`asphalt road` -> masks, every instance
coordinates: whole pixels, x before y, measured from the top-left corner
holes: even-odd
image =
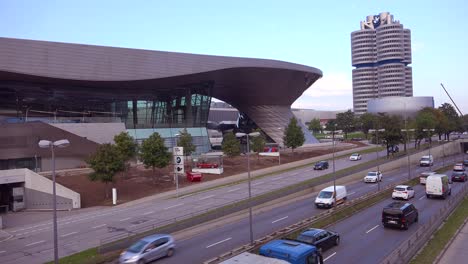
[[[236,247],[249,243],[249,225],[247,217],[237,222],[225,225],[182,241],[177,241],[178,248],[174,257],[161,259],[158,263],[200,263],[224,253]],[[371,228],[379,224],[381,219],[381,208],[390,200],[386,200],[340,223],[344,227],[344,231],[336,226],[331,227],[342,235],[342,245],[325,252],[324,259],[331,255],[330,263],[335,256],[338,261],[333,263],[377,263],[376,259],[385,255],[372,251],[374,258],[366,262],[361,262],[366,251],[364,247],[360,247],[362,251],[358,252],[350,245],[362,246],[361,240],[353,240],[353,234],[348,236],[347,232],[357,232],[363,227],[365,232]],[[254,239],[260,238],[275,231],[322,212],[324,209],[317,209],[314,204],[314,196],[279,207],[263,213],[255,214],[253,218],[253,225]],[[377,184],[366,184],[362,182],[347,185],[348,199],[353,199],[377,189]],[[403,168],[384,175],[381,187],[407,180],[407,168]],[[421,224],[437,209],[426,211],[424,207],[419,208],[419,204],[415,204],[417,208],[421,210]],[[386,244],[384,238],[379,237],[386,246],[384,253],[389,252],[397,246],[397,242]],[[412,167],[413,175],[428,170],[428,168]],[[424,194],[424,190],[418,186],[415,193],[418,199]],[[377,241],[373,239],[366,243],[367,247],[372,248],[373,243]],[[348,261],[347,254],[356,257],[355,261]],[[350,251],[341,253],[342,248],[346,248],[347,244]],[[456,184],[454,184],[454,192],[458,191]],[[351,221],[357,221],[360,225],[357,226]],[[379,231],[372,230],[373,235]],[[441,166],[442,162],[435,164]],[[415,202],[415,198],[410,202]],[[340,254],[335,253],[338,250]]]

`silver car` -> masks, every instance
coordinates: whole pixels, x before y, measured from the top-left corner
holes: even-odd
[[[166,256],[170,257],[174,254],[175,246],[174,238],[170,235],[164,234],[156,234],[144,238],[138,241],[131,246],[125,251],[121,253],[119,263],[123,264],[123,263],[127,264],[132,263],[141,264],[148,263],[152,261]]]

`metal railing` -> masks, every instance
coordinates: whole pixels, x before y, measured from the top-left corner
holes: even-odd
[[[391,253],[384,258],[380,263],[387,264],[391,264],[408,263],[416,254],[427,242],[434,233],[459,204],[460,204],[468,192],[468,186],[463,185],[462,189],[455,195],[449,198],[446,206],[440,208],[438,212],[430,217],[429,221],[425,224],[420,226],[414,234],[413,234]]]

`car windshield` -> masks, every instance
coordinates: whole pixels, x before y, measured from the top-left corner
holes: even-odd
[[[405,191],[406,189],[402,187],[396,187],[395,186],[394,191]]]
[[[354,157],[355,157],[359,155],[360,154],[355,153],[355,154],[350,155]]]
[[[421,157],[421,161],[429,161],[429,158],[427,158],[423,157],[422,159]]]
[[[368,174],[366,175],[371,176],[377,176],[377,173],[375,172],[368,172]]]
[[[141,240],[137,242],[128,248],[127,251],[133,253],[137,253],[141,251],[148,243],[148,242]]]
[[[318,197],[321,198],[331,198],[333,193],[333,192],[326,191],[322,191],[320,192]]]
[[[458,175],[462,175],[465,173],[461,171],[462,172],[455,172],[457,171],[453,172],[452,176],[453,175],[458,176]]]
[[[298,236],[297,239],[298,241],[303,242],[308,244],[312,244],[314,241],[313,237],[305,235],[303,235],[302,234]]]

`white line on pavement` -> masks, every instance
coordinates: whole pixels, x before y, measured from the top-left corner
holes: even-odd
[[[251,185],[254,186],[259,185],[265,183],[262,181],[254,183]]]
[[[231,237],[228,238],[223,240],[207,246],[206,248],[210,248],[211,247],[222,243],[228,241],[232,239]]]
[[[108,224],[103,224],[96,226],[92,227],[92,229],[95,229],[106,226]]]
[[[216,195],[210,195],[203,197],[198,200],[203,200],[208,199],[215,196]]]
[[[374,184],[367,186],[371,188],[376,186],[378,185],[372,185]]]
[[[119,220],[121,222],[131,219],[131,217],[129,217]]]
[[[77,233],[79,232],[73,232],[63,235],[60,236],[62,237],[66,237]]]
[[[283,176],[278,176],[280,177],[275,177],[270,180],[278,180],[283,178]]]
[[[181,204],[177,204],[169,207],[164,208],[164,210],[170,209],[176,207],[183,205],[185,204],[183,203],[179,203]]]
[[[144,215],[148,215],[154,213],[154,211],[150,211],[143,214]]]
[[[347,194],[350,195],[357,193],[355,192],[352,192],[350,193]]]
[[[26,247],[29,246],[41,243],[45,242],[45,240],[43,240],[35,242],[25,245]]]
[[[375,226],[369,230],[365,232],[367,233],[366,234],[372,231],[378,227],[380,226],[378,225]]]
[[[273,221],[272,224],[277,222],[288,218],[288,216],[281,218]]]
[[[226,192],[231,192],[235,191],[240,190],[240,188],[236,188],[234,189],[229,190]]]
[[[337,254],[336,253],[335,251],[334,253],[333,253],[323,260],[324,262],[327,261],[327,260]]]
[[[0,251],[0,254],[7,252],[5,251]]]
[[[420,200],[424,199],[424,197],[426,196],[423,196],[418,199]]]

